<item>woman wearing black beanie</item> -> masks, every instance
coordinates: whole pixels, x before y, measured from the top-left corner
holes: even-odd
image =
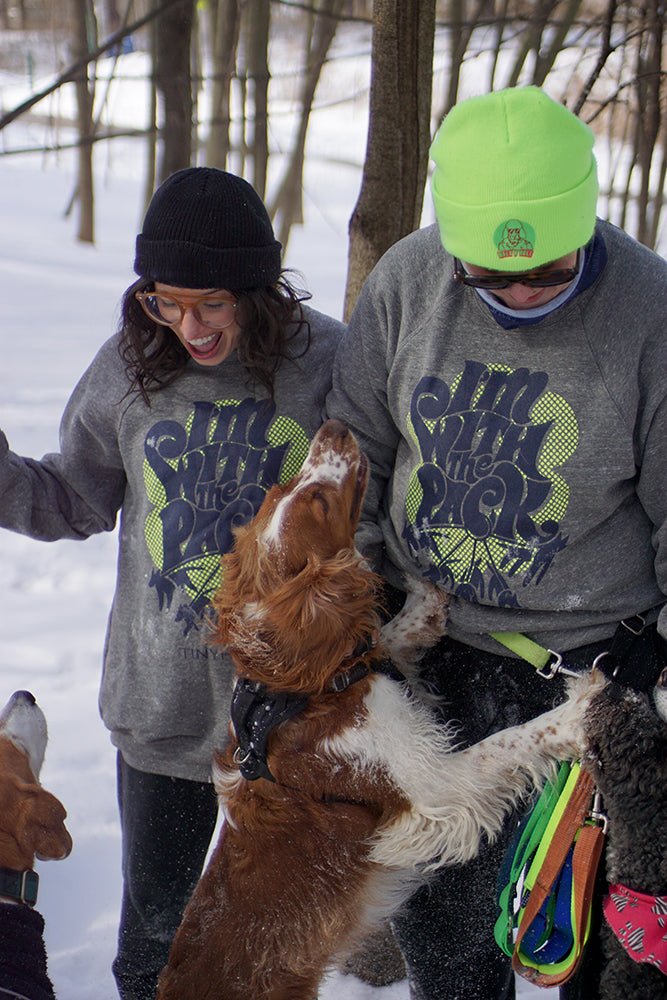
[[[252,519],[269,487],[297,473],[320,422],[342,324],[306,306],[281,269],[281,251],[262,200],[244,179],[203,166],[173,173],[155,192],[136,243],[135,270],[139,278],[123,295],[119,332],[104,344],[70,397],[61,425],[61,452],[36,461],[13,455],[0,431],[0,525],[40,539],[82,538],[114,527],[120,512],[117,582],[105,646],[99,710],[118,751],[118,792],[122,834],[123,896],[115,974],[121,1000],[151,1000],[183,909],[200,874],[216,822],[217,806],[210,775],[212,751],[226,740],[233,667],[225,654],[206,645],[209,599],[219,580],[220,555],[230,548],[234,526]]]

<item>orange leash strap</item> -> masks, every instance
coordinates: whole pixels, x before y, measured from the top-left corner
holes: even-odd
[[[597,825],[587,823],[580,832],[573,855],[573,881],[575,896],[574,923],[575,939],[582,943],[586,932],[586,926],[590,912],[595,886],[598,867],[604,848],[604,828]]]

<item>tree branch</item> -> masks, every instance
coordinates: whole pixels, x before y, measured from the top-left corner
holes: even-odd
[[[74,81],[88,64],[95,61],[106,52],[116,45],[126,37],[161,15],[167,10],[183,0],[162,0],[160,6],[143,17],[111,34],[103,44],[90,52],[83,58],[76,61],[54,80],[49,86],[34,94],[20,105],[0,117],[0,131],[38,103],[65,84]]]

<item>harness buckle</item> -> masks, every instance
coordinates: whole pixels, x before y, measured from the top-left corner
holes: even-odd
[[[233,761],[240,766],[247,764],[251,757],[251,752],[250,748],[244,755],[240,745],[235,748],[233,755]]]
[[[591,822],[601,826],[603,835],[606,835],[609,823],[609,819],[606,813],[602,812],[602,799],[600,791],[596,790],[594,794],[592,804],[586,820],[587,822]]]
[[[637,636],[641,635],[645,627],[646,623],[645,615],[635,614],[631,618],[624,620],[620,623],[623,626],[634,635]]]
[[[37,902],[38,883],[38,874],[31,870],[26,870],[21,873],[20,900],[32,908]]]
[[[334,676],[331,681],[331,688],[334,693],[341,693],[352,683],[352,678],[349,672],[340,672]]]
[[[593,660],[592,669],[599,669],[607,676],[611,679],[615,678],[617,673],[620,668],[620,663],[616,666],[609,676],[600,665],[601,661],[605,658],[610,656],[610,650],[605,650],[598,654],[598,656]]]

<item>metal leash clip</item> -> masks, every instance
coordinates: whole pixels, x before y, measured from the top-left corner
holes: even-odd
[[[580,676],[579,672],[572,669],[564,665],[563,655],[551,649],[546,649],[550,656],[549,660],[541,667],[537,669],[537,673],[544,679],[551,680],[558,674],[574,677]]]
[[[602,797],[600,792],[597,788],[593,796],[592,805],[587,817],[587,822],[591,822],[602,826],[602,832],[606,835],[609,823],[609,819],[606,813],[602,812]]]

